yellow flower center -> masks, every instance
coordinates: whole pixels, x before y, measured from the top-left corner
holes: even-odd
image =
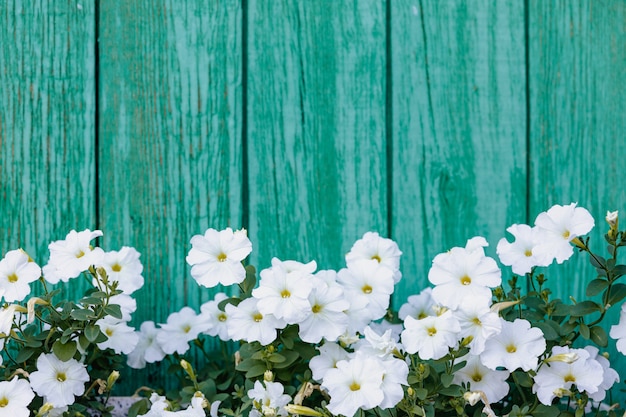
[[[320,305],[316,304],[313,306],[312,307],[312,312],[315,313],[319,313],[322,309],[322,307]]]
[[[56,377],[57,381],[62,382],[64,382],[67,378],[64,372],[58,372],[56,375]]]
[[[480,382],[482,380],[482,376],[479,372],[475,372],[471,377],[474,382]]]
[[[9,402],[8,398],[4,397],[0,398],[0,408],[6,407],[9,403]]]
[[[576,378],[571,374],[567,374],[564,378],[564,382],[576,382]]]
[[[281,291],[281,294],[280,292],[282,298],[288,298],[292,295],[291,294],[287,289],[285,289]]]
[[[568,239],[570,236],[570,232],[569,230],[565,230],[562,235],[564,237],[562,238]]]
[[[18,276],[14,273],[10,275],[7,278],[10,283],[14,283],[18,281]]]
[[[370,285],[366,284],[366,285],[362,287],[362,289],[363,293],[368,294],[372,293],[373,289]]]
[[[379,264],[381,261],[381,259],[379,255],[377,254],[374,255],[370,258],[374,260],[376,260]]]
[[[253,320],[256,322],[261,322],[263,319],[263,315],[259,313],[257,313],[253,315]]]
[[[220,262],[225,262],[227,259],[227,255],[224,253],[222,251],[219,255],[218,253],[217,260]]]
[[[349,387],[351,391],[356,391],[360,390],[360,386],[357,382],[353,382]]]
[[[460,280],[461,284],[465,286],[470,285],[472,281],[470,277],[468,275],[464,275]]]
[[[116,263],[111,267],[112,271],[116,272],[120,272],[122,268],[118,263]]]
[[[437,329],[435,327],[431,327],[426,329],[428,330],[427,331],[428,335],[432,337],[433,336],[437,333]]]
[[[531,257],[532,255],[532,251],[529,249],[527,249],[524,254],[525,254],[526,257]]]
[[[474,317],[472,320],[473,323],[478,326],[481,326],[482,324],[479,318],[478,317]]]
[[[515,353],[516,351],[517,350],[515,345],[514,345],[511,344],[506,347],[506,351],[509,353]]]
[[[114,333],[112,329],[108,328],[105,331],[105,332],[109,337],[113,335],[113,333]]]
[[[423,311],[419,313],[417,317],[418,320],[422,319],[427,317],[427,314]]]
[[[227,320],[227,316],[223,313],[220,313],[218,316],[218,321],[223,322],[225,322]]]
[[[185,325],[182,329],[184,333],[188,333],[191,329],[191,326],[189,325]]]
[[[80,250],[76,253],[75,257],[76,255],[76,258],[80,258],[84,256],[86,254],[81,250]]]

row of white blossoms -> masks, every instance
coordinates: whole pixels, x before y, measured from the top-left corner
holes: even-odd
[[[131,294],[143,285],[142,268],[137,250],[127,247],[108,253],[90,244],[102,231],[69,232],[65,240],[50,243],[50,261],[43,268],[44,279],[52,284],[78,277],[92,265],[102,267],[123,292],[110,301],[122,307],[123,319],[106,318],[97,324],[109,338],[97,346],[127,355],[129,366],[140,368],[174,353],[184,354],[201,333],[229,340],[271,344],[286,325],[298,325],[301,340],[318,345],[319,354],[309,362],[313,377],[330,396],[329,411],[351,417],[360,409],[393,408],[403,397],[409,371],[410,355],[415,354],[422,360],[439,359],[469,340],[470,353],[457,361],[467,364],[454,374],[454,384],[470,384],[473,393],[483,392],[485,403],[496,403],[506,396],[510,387],[505,381],[514,370],[535,371],[533,390],[541,402],[547,405],[575,384],[579,391],[586,391],[593,401],[601,402],[619,376],[594,346],[581,349],[557,346],[548,353],[542,331],[521,318],[510,323],[499,316],[499,305],[492,305],[492,289],[501,284],[501,272],[495,260],[485,255],[486,240],[480,236],[435,257],[427,279],[435,286],[411,297],[398,311],[404,325],[391,325],[383,320],[395,285],[401,278],[399,267],[401,253],[395,242],[370,232],[357,241],[346,256],[346,267],[338,271],[318,270],[315,262],[304,263],[274,259],[270,268],[261,271],[259,284],[250,297],[236,305],[226,304],[224,312],[217,307],[227,297],[223,292],[201,306],[199,313],[188,307],[171,314],[165,323],[143,322],[138,332],[128,324],[137,306]],[[573,254],[572,240],[589,232],[595,224],[588,211],[573,204],[553,207],[537,217],[534,227],[516,224],[507,229],[516,239],[511,243],[503,238],[496,247],[500,261],[518,275],[527,273],[534,267],[563,262]],[[63,362],[50,353],[41,355],[29,378],[0,382],[0,397],[5,398],[19,417],[36,394],[62,411],[84,392],[89,377],[83,363],[74,359]],[[252,245],[244,231],[210,229],[191,239],[192,248],[187,257],[192,276],[202,287],[239,284],[246,278],[242,261],[251,253]],[[6,303],[23,302],[31,292],[29,284],[39,278],[43,272],[22,250],[9,251],[0,262],[0,293]],[[258,407],[253,414],[287,415],[286,406],[292,401],[278,382],[263,381],[247,393]],[[8,335],[15,320],[25,320],[11,304],[0,311],[0,333]],[[623,309],[619,324],[611,328],[611,337],[620,339],[617,346],[623,354],[626,349],[626,313]],[[157,397],[149,414],[157,415],[168,405]],[[54,377],[60,370],[67,376],[63,381]]]

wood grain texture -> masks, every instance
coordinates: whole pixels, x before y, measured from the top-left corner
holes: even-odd
[[[95,228],[95,77],[94,53],[95,49],[95,26],[93,1],[85,1],[78,4],[74,1],[36,1],[26,2],[9,0],[0,2],[0,257],[10,250],[22,247],[41,265],[47,263],[49,254],[47,246],[51,240],[64,239],[70,229]]]
[[[254,247],[252,262],[262,268],[269,267],[272,256],[303,261],[317,260],[319,269],[338,269],[345,266],[344,256],[356,239],[369,229],[387,235],[386,141],[385,136],[385,4],[380,1],[312,1],[249,1],[248,30],[247,124],[250,232]]]
[[[623,217],[626,212],[626,191],[624,187],[623,170],[626,145],[624,138],[626,95],[623,88],[626,84],[626,3],[610,1],[550,2],[530,1],[529,27],[530,127],[531,170],[530,174],[531,220],[554,204],[568,204],[575,202],[588,209],[596,220],[596,226],[590,234],[592,250],[606,256],[604,237],[608,227],[604,219],[607,210],[619,210]],[[587,283],[597,277],[586,256],[575,254],[571,260],[561,265],[552,265],[548,283],[558,296],[567,299],[570,294],[579,300],[583,297]],[[605,328],[619,320],[619,306],[615,306]],[[612,354],[620,359],[615,369],[626,369],[626,362],[623,356],[611,349]],[[620,263],[626,262],[622,255]]]
[[[169,314],[186,305],[196,308],[211,297],[212,290],[200,289],[190,275],[185,259],[192,235],[201,234],[208,228],[242,227],[241,194],[241,9],[239,0],[214,2],[196,1],[147,1],[125,2],[102,2],[100,12],[100,177],[100,215],[106,250],[117,250],[123,245],[132,245],[141,253],[146,285],[135,294],[139,307],[134,319],[135,324],[148,319],[163,323]]]
[[[509,224],[525,221],[526,177],[526,142],[524,16],[523,1],[422,1],[400,1],[392,3],[391,23],[393,92],[393,206],[392,235],[404,253],[402,261],[403,280],[397,287],[395,297],[396,305],[403,303],[409,295],[419,292],[428,284],[427,276],[433,256],[456,246],[464,246],[467,239],[477,235],[485,236],[490,243],[487,253],[495,256],[495,246]]]

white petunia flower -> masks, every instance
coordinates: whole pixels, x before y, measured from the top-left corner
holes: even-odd
[[[502,238],[499,242],[496,250],[501,261],[504,265],[511,266],[514,273],[520,275],[530,273],[532,268],[536,266],[548,266],[553,260],[551,245],[546,243],[545,232],[541,229],[537,227],[533,227],[523,224],[514,224],[506,230],[515,237],[514,243],[509,243],[506,238]]]
[[[466,361],[466,365],[458,371],[454,373],[453,383],[460,385],[464,383],[469,384],[471,391],[482,391],[485,395],[489,403],[496,403],[503,399],[509,392],[509,386],[506,381],[510,374],[508,371],[492,370],[484,366],[480,361],[480,357],[469,354],[458,359],[458,362]]]
[[[384,370],[383,379],[381,388],[385,396],[379,406],[382,409],[387,409],[395,406],[404,398],[404,390],[402,385],[408,385],[407,378],[408,378],[409,368],[405,361],[395,358],[388,358],[380,362]]]
[[[546,242],[550,244],[552,249],[552,256],[556,259],[559,264],[570,258],[573,253],[573,248],[570,243],[573,240],[588,233],[593,228],[595,223],[593,218],[587,210],[581,207],[576,207],[578,203],[573,203],[567,206],[553,205],[547,212],[543,212],[538,215],[535,221],[535,225],[545,231],[546,238]]]
[[[434,308],[436,303],[432,297],[432,287],[427,287],[418,294],[409,296],[406,303],[401,306],[399,310],[398,315],[401,320],[405,320],[409,315],[416,319],[421,319],[430,316],[436,315]]]
[[[245,269],[241,262],[248,256],[252,249],[252,245],[244,229],[233,232],[232,228],[227,228],[221,231],[209,228],[204,235],[194,235],[191,240],[192,247],[186,258],[187,263],[192,266],[191,275],[200,285],[210,288],[220,284],[228,286],[234,284],[241,283],[245,278]]]
[[[0,309],[0,334],[7,336],[9,335],[11,330],[13,326],[13,322],[16,314],[16,310],[20,305],[13,304],[6,307]]]
[[[157,333],[157,342],[166,354],[172,354],[175,352],[183,354],[189,350],[189,342],[197,338],[200,332],[202,332],[206,326],[199,318],[193,309],[189,307],[183,307],[179,312],[175,312],[169,315],[165,324],[160,324],[162,330]]]
[[[504,367],[511,372],[519,368],[525,371],[537,368],[538,362],[538,357],[543,354],[546,348],[546,342],[544,338],[543,333],[539,328],[531,327],[529,321],[522,319],[517,319],[513,322],[506,321],[501,319],[502,328],[500,333],[492,337],[486,341],[484,350],[480,356],[482,363],[493,371],[499,367]]]
[[[160,330],[156,328],[155,323],[151,321],[141,323],[140,330],[137,334],[138,338],[138,342],[133,351],[128,354],[127,362],[130,367],[136,369],[141,369],[145,367],[147,363],[152,363],[160,361],[165,357],[165,353],[157,342],[157,335]]]
[[[491,311],[488,304],[477,302],[470,300],[464,300],[453,313],[459,322],[461,327],[460,337],[465,338],[472,337],[472,339],[468,346],[472,355],[479,355],[483,351],[487,340],[501,331],[501,320],[497,313]]]
[[[374,232],[366,232],[363,237],[355,242],[350,251],[346,256],[346,263],[349,268],[354,262],[365,259],[369,260],[371,259],[375,260],[392,271],[393,275],[394,283],[398,283],[402,276],[399,268],[400,260],[402,253],[399,249],[397,244],[393,240],[379,236],[379,234]]]
[[[312,372],[313,379],[317,381],[321,381],[324,379],[325,375],[328,370],[336,368],[336,364],[340,361],[349,359],[352,355],[346,351],[337,343],[328,342],[317,348],[320,352],[320,355],[313,357],[309,362],[309,366]]]
[[[482,247],[485,238],[478,237],[469,240],[466,248],[456,247],[445,253],[440,254],[435,257],[431,268],[428,274],[428,279],[435,287],[432,292],[433,300],[449,308],[456,309],[464,298],[490,301],[492,296],[491,289],[501,284],[501,272],[496,263],[493,259],[485,256]]]
[[[217,293],[213,300],[207,302],[201,305],[200,320],[206,323],[206,328],[203,333],[213,336],[218,336],[221,340],[226,341],[230,340],[228,333],[228,316],[225,311],[219,310],[219,304],[229,297],[224,293]]]
[[[310,307],[310,314],[303,320],[299,324],[299,333],[300,337],[304,342],[311,343],[318,343],[323,339],[330,341],[334,341],[347,330],[348,324],[348,317],[344,311],[350,307],[350,303],[345,298],[342,289],[336,285],[330,287],[323,282],[319,281],[310,294],[308,300]]]
[[[425,360],[430,359],[438,359],[444,356],[449,352],[449,348],[453,347],[457,344],[459,335],[461,328],[457,319],[452,315],[452,311],[449,310],[438,316],[431,316],[418,320],[408,315],[404,322],[406,328],[402,333],[402,342],[406,351],[411,354],[417,353],[421,359]]]
[[[401,347],[399,343],[399,338],[394,335],[392,329],[388,329],[381,334],[377,333],[370,325],[364,329],[364,334],[365,338],[358,343],[356,347],[358,351],[366,353],[371,356],[376,356],[382,359],[387,359],[393,357],[394,354],[400,351]]]
[[[249,342],[257,341],[264,345],[268,345],[276,339],[277,335],[277,329],[281,329],[285,327],[286,323],[270,314],[262,314],[258,308],[256,298],[249,298],[244,300],[237,305],[227,304],[225,308],[229,318],[228,322],[229,337],[233,340],[243,340]]]
[[[603,367],[603,378],[602,382],[599,386],[597,392],[593,393],[589,393],[589,398],[595,401],[599,402],[604,400],[606,396],[606,393],[615,383],[620,381],[619,375],[615,370],[611,368],[609,360],[600,354],[598,348],[591,346],[587,346],[583,349],[589,353],[589,359],[597,361]]]
[[[623,303],[621,307],[619,320],[618,324],[611,326],[609,336],[616,340],[616,349],[622,354],[626,355],[626,303]]]
[[[16,376],[9,381],[4,381],[0,382],[0,410],[3,416],[20,417],[29,417],[30,413],[28,406],[35,397],[35,395],[28,381],[23,379],[20,379]]]
[[[143,267],[139,259],[140,254],[135,248],[123,246],[118,253],[118,251],[105,252],[103,258],[100,264],[106,271],[110,282],[117,281],[118,285],[117,289],[122,290],[124,294],[130,295],[135,291],[141,288],[144,284],[144,279],[142,275]]]
[[[97,247],[93,249],[90,245],[91,240],[96,238],[102,236],[102,231],[98,230],[92,231],[87,229],[80,232],[73,230],[69,232],[65,239],[51,242],[48,247],[50,251],[50,258],[48,263],[44,268],[44,277],[49,283],[56,284],[60,281],[67,282],[69,279],[78,277],[80,273],[87,270],[91,265],[99,265],[103,258],[104,253],[102,249]]]
[[[106,341],[98,343],[97,346],[102,350],[109,348],[113,350],[118,354],[128,354],[134,350],[139,340],[139,338],[134,329],[128,326],[127,322],[114,318],[110,316],[106,316],[95,323],[100,327],[100,329],[108,338]]]
[[[327,407],[334,415],[343,415],[347,417],[352,417],[359,409],[368,410],[380,405],[385,397],[382,386],[385,370],[378,359],[357,354],[353,359],[340,361],[336,364],[336,368],[327,371],[321,387],[328,390],[331,399]]]
[[[391,270],[381,265],[375,260],[359,260],[354,262],[347,268],[341,269],[338,273],[338,282],[343,286],[345,296],[350,302],[350,303],[363,308],[367,318],[371,320],[376,320],[384,316],[389,305],[390,296],[393,292],[394,288],[393,274]]]
[[[37,280],[41,275],[41,268],[35,263],[29,260],[29,256],[23,251],[18,249],[7,252],[4,258],[0,262],[0,296],[3,296],[5,302],[22,301],[31,291],[29,284]]]
[[[272,267],[261,271],[259,286],[252,291],[252,295],[259,301],[257,307],[262,314],[271,314],[289,324],[296,324],[306,318],[311,309],[311,305],[308,298],[312,290],[312,274],[304,273],[297,269],[291,272],[287,272],[283,267],[284,263],[276,258],[272,258]]]
[[[127,322],[131,320],[132,314],[136,311],[137,307],[137,300],[130,295],[123,293],[109,297],[109,304],[119,305],[122,315],[122,320]]]
[[[551,405],[552,401],[556,396],[556,392],[560,390],[570,390],[574,384],[580,393],[584,391],[592,394],[597,392],[603,381],[603,368],[598,361],[590,358],[589,352],[583,349],[572,349],[568,347],[556,346],[552,348],[552,356],[574,353],[578,356],[578,359],[572,362],[552,361],[546,361],[540,368],[534,378],[535,383],[532,388],[533,393],[536,393],[540,402],[545,405]]]
[[[61,407],[73,404],[75,400],[75,396],[81,396],[85,391],[85,384],[90,379],[85,365],[72,358],[65,362],[59,360],[53,353],[47,354],[42,353],[37,360],[37,370],[31,373],[29,377],[32,389],[41,397],[45,397],[47,402],[51,403],[54,407]]]
[[[265,416],[287,416],[288,414],[284,407],[293,399],[290,396],[284,393],[284,387],[281,383],[277,382],[264,381],[264,384],[259,381],[255,381],[254,388],[247,392],[248,397],[253,401],[253,405],[255,409]]]

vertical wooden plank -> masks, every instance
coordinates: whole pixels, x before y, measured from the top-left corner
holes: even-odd
[[[196,308],[211,297],[209,290],[199,288],[190,275],[185,260],[191,236],[203,232],[208,228],[241,227],[241,9],[239,0],[227,0],[218,2],[148,0],[131,2],[100,2],[100,78],[101,82],[100,119],[100,215],[105,244],[108,249],[118,249],[123,245],[132,245],[141,253],[146,286],[135,294],[139,308],[134,318],[135,323],[150,319],[163,323],[168,314],[186,305]]]
[[[620,214],[626,214],[626,190],[623,186],[623,157],[626,153],[626,142],[623,128],[626,124],[626,96],[622,87],[626,84],[626,3],[609,1],[553,2],[532,1],[530,6],[529,35],[529,61],[531,114],[531,219],[554,204],[568,204],[575,202],[589,210],[596,220],[596,227],[592,234],[593,249],[604,252],[603,236],[607,229],[604,219],[607,210],[620,210]],[[570,262],[563,265],[563,275],[578,278],[558,280],[559,294],[583,295],[588,279],[576,273],[588,262],[582,258],[579,262]]]
[[[495,256],[495,246],[509,224],[526,221],[526,144],[524,13],[524,1],[459,0],[442,2],[426,1],[393,1],[390,22],[391,32],[393,111],[393,206],[392,234],[403,252],[402,267],[404,277],[395,294],[396,305],[405,302],[407,296],[415,293],[428,285],[427,276],[433,256],[454,246],[464,246],[467,239],[477,235],[485,236],[490,243],[487,253]]]
[[[316,260],[320,269],[345,267],[344,256],[354,241],[369,229],[387,235],[385,111],[385,3],[380,1],[320,1],[312,2],[251,0],[248,11],[247,138],[249,153],[249,227],[255,250],[251,261],[262,268],[269,266],[272,256],[303,261]]]
[[[626,143],[624,136],[626,97],[623,87],[626,83],[626,3],[610,1],[564,1],[545,2],[532,0],[530,4],[529,15],[530,159],[531,163],[530,202],[531,219],[554,204],[568,204],[575,202],[589,210],[596,220],[596,226],[590,234],[592,250],[606,256],[603,234],[608,230],[604,218],[607,210],[619,210],[623,220],[626,213],[626,190],[623,183],[623,171]],[[558,296],[566,299],[571,295],[580,300],[584,295],[587,283],[596,276],[585,255],[575,254],[571,260],[561,265],[552,267],[548,282]],[[615,351],[613,342],[609,343],[611,355],[620,359],[612,365],[616,369],[625,369],[626,363],[623,356]],[[619,320],[619,309],[618,305],[611,311],[605,326],[607,330]]]
[[[51,240],[63,239],[70,229],[96,228],[94,199],[95,183],[94,148],[95,128],[95,67],[94,62],[95,40],[94,32],[95,24],[93,1],[32,1],[26,2],[11,0],[0,2],[0,254],[21,246],[41,265],[47,263],[49,253],[46,247]]]

